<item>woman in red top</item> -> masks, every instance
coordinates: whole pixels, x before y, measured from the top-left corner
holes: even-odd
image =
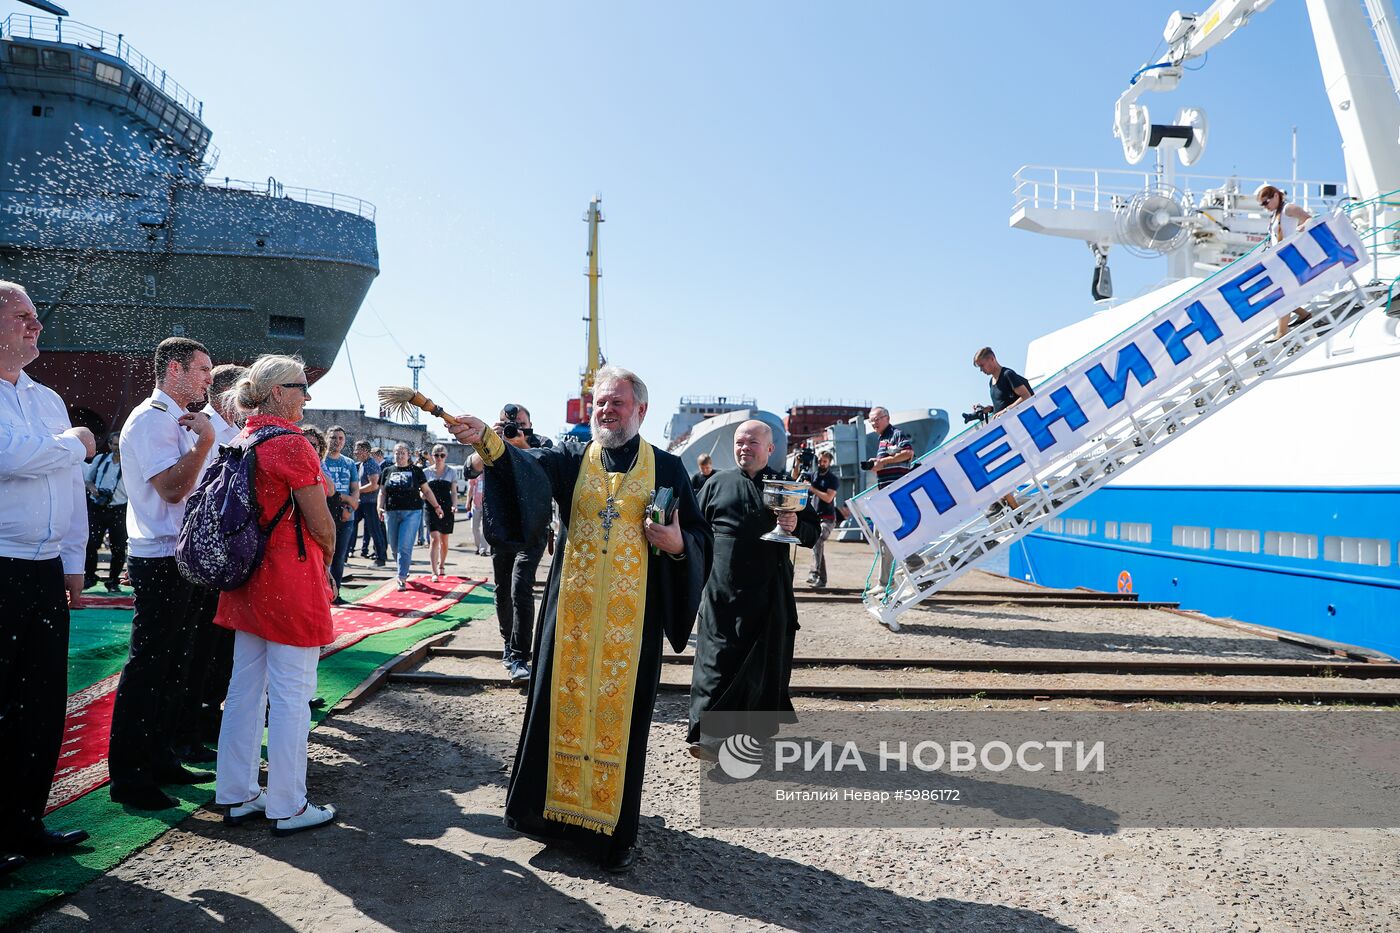
[[[242,437],[271,425],[293,432],[263,442],[257,446],[254,479],[261,521],[265,527],[290,497],[294,505],[270,534],[262,560],[244,587],[221,594],[216,623],[235,631],[233,668],[219,736],[216,802],[229,807],[225,821],[237,824],[261,815],[276,821],[274,832],[282,836],[328,823],[335,817],[335,807],[309,805],[306,796],[307,737],[320,647],[333,641],[330,608],[332,596],[328,573],[336,531],[325,500],[329,493],[318,458],[296,425],[310,396],[303,361],[292,357],[265,354],[229,392],[239,411],[249,415]],[[264,718],[267,723],[268,789],[261,791],[258,780]]]

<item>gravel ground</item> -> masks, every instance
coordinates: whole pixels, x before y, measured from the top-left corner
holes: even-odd
[[[708,768],[684,754],[685,696],[662,694],[652,728],[638,867],[624,878],[604,875],[589,859],[516,836],[501,825],[504,790],[525,703],[519,690],[482,688],[433,689],[395,685],[350,714],[335,716],[312,734],[309,779],[313,800],[335,802],[343,817],[334,826],[281,840],[261,825],[225,828],[218,815],[204,810],[89,886],[36,916],[22,928],[35,931],[254,931],[623,930],[1272,931],[1400,931],[1400,830],[1125,830],[1087,836],[1063,828],[871,830],[718,830],[699,825],[697,798]],[[1048,609],[1017,604],[991,608],[915,610],[901,634],[888,633],[855,605],[803,604],[799,654],[1317,659],[1318,653],[1179,615],[1151,610]],[[1044,702],[979,700],[874,701],[799,699],[798,709],[1046,709]],[[870,557],[863,545],[833,546],[832,584],[857,586]],[[493,619],[475,621],[457,636],[457,644],[499,647]],[[975,573],[959,581],[962,588],[1026,590],[1025,584]],[[489,559],[456,551],[459,573],[480,578],[490,573]],[[1120,704],[1070,700],[1051,703],[1054,710],[1126,709]],[[1337,708],[1314,715],[1378,715]]]
[[[1400,834],[1392,830],[1125,830],[1109,835],[1083,835],[1057,828],[961,830],[711,830],[697,825],[696,797],[705,766],[684,755],[681,744],[684,698],[663,696],[653,728],[642,830],[643,855],[632,875],[614,879],[568,849],[547,848],[509,833],[498,820],[524,697],[508,690],[428,690],[392,687],[359,710],[336,718],[313,734],[310,780],[316,798],[333,800],[344,816],[337,825],[297,837],[276,840],[263,826],[227,828],[205,811],[28,926],[33,931],[134,930],[362,931],[367,930],[663,930],[1234,931],[1359,931],[1400,929]],[[955,702],[856,704],[821,700],[801,708],[974,709]],[[974,708],[1025,708],[1018,704],[983,702]]]

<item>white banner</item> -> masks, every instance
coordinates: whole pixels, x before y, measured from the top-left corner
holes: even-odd
[[[988,424],[953,439],[929,455],[910,473],[884,489],[867,491],[857,501],[895,557],[901,560],[931,543],[1032,478],[1032,472],[1056,462],[1147,401],[1164,396],[1211,359],[1259,334],[1262,328],[1347,278],[1367,258],[1361,239],[1348,218],[1341,211],[1313,222],[1308,228],[1261,255],[1242,258],[1036,389],[1036,394]]]

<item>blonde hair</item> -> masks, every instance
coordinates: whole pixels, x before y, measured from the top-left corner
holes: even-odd
[[[305,374],[305,363],[298,357],[273,354],[267,354],[258,358],[241,378],[224,395],[225,407],[232,407],[244,415],[255,413],[268,401],[274,388],[284,383],[298,381]]]

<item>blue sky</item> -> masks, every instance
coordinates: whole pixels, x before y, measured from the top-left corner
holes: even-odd
[[[961,410],[987,393],[969,358],[984,343],[1019,369],[1029,339],[1088,315],[1089,255],[1084,245],[1009,230],[1012,174],[1023,163],[1126,168],[1111,128],[1112,105],[1131,74],[1153,54],[1176,0],[1099,3],[424,3],[413,7],[355,2],[71,3],[72,19],[119,32],[199,97],[223,159],[216,174],[347,192],[376,203],[382,268],[348,340],[362,401],[372,410],[375,386],[407,381],[406,353],[426,354],[425,388],[448,408],[491,414],[506,400],[526,404],[540,429],[558,431],[584,355],[586,203],[601,192],[604,348],[612,361],[637,370],[650,385],[653,405],[643,433],[656,442],[680,394],[748,394],[779,414],[798,398],[864,399],[896,408],[931,406]],[[1299,126],[1299,176],[1341,179],[1342,160],[1302,2],[1281,0],[1222,46],[1173,93],[1148,100],[1159,123],[1185,105],[1204,106],[1212,122],[1209,148],[1194,172],[1288,178],[1291,125]],[[315,389],[314,406],[353,407],[358,401],[345,354]],[[1127,296],[1161,277],[1165,264],[1114,255],[1117,293]]]

